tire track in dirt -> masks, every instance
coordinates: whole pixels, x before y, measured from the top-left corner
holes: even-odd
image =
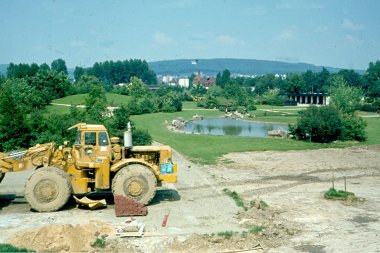
[[[376,171],[369,174],[361,174],[360,176],[364,177],[369,176],[380,176],[380,167],[355,168],[347,168],[327,169],[315,170],[310,172],[304,173],[297,175],[283,175],[271,176],[255,179],[249,179],[230,181],[225,180],[225,181],[214,183],[208,182],[207,184],[187,187],[178,187],[177,190],[183,191],[187,191],[195,189],[204,189],[212,187],[217,188],[228,186],[238,186],[244,184],[251,184],[268,182],[276,180],[294,181],[298,181],[302,180],[307,183],[312,182],[326,182],[332,179],[322,179],[317,176],[312,176],[312,174],[325,173],[327,172],[334,173],[352,171],[362,171],[367,170],[365,171],[371,170]],[[360,177],[356,176],[351,176],[347,175],[346,178],[349,179]],[[345,178],[343,176],[339,177],[335,177],[336,180]]]

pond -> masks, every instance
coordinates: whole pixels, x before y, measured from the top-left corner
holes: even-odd
[[[270,123],[262,122],[244,121],[236,119],[220,118],[213,118],[209,119],[197,120],[187,122],[183,130],[187,133],[199,134],[220,135],[246,136],[255,137],[268,137],[268,131],[275,130],[288,130],[287,124]]]

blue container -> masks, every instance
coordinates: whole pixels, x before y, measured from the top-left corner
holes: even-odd
[[[169,163],[165,164],[161,164],[160,166],[160,170],[161,174],[168,174],[173,173],[173,164]]]

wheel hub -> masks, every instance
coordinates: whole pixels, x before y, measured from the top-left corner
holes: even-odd
[[[143,192],[143,188],[140,182],[135,180],[135,181],[130,182],[130,184],[128,186],[128,191],[131,196],[138,196]]]
[[[35,186],[34,191],[35,196],[40,202],[47,203],[53,201],[57,196],[59,191],[57,186],[55,182],[48,180],[44,180],[40,182]]]

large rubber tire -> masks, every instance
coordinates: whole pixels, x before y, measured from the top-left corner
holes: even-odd
[[[5,173],[0,172],[0,184],[5,176]]]
[[[39,212],[49,212],[56,211],[63,207],[68,201],[72,191],[69,175],[60,169],[53,167],[46,167],[37,170],[30,176],[25,185],[25,191],[24,191],[26,199],[33,209]]]
[[[112,181],[112,190],[114,195],[118,195],[129,196],[133,198],[143,205],[148,205],[154,197],[156,192],[157,180],[155,176],[150,169],[143,165],[139,164],[131,164],[119,170],[115,176]]]

